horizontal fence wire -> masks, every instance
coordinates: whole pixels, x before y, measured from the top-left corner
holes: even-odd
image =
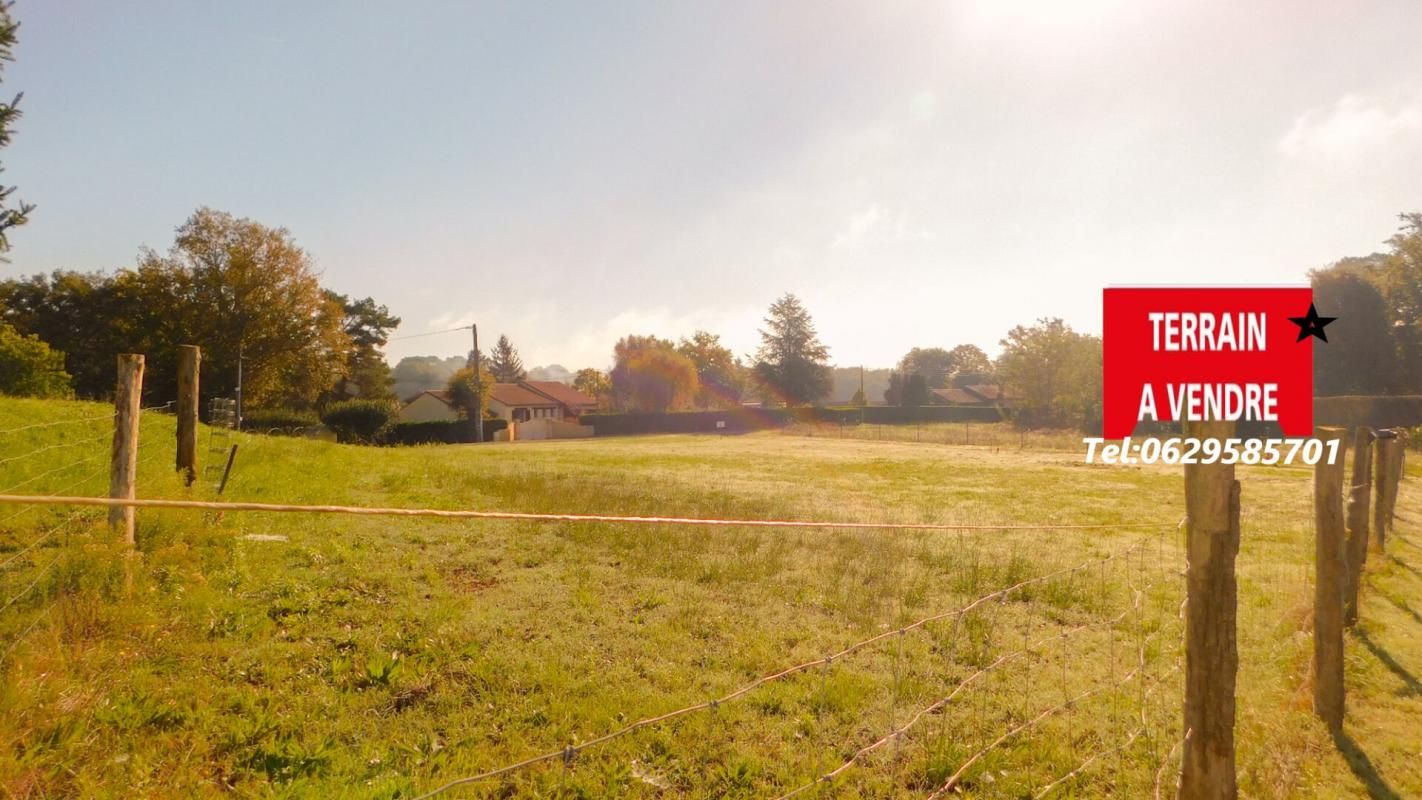
[[[776,800],[789,800],[823,783],[831,782],[853,766],[861,759],[903,736],[923,719],[944,709],[961,693],[977,681],[1010,661],[1026,656],[1056,641],[1063,641],[1079,633],[1103,627],[1113,627],[1125,619],[1134,610],[1138,612],[1144,593],[1144,589],[1137,589],[1132,609],[1127,610],[1112,618],[1083,624],[1055,633],[1016,650],[1005,654],[963,679],[944,697],[917,711],[902,725],[855,752],[839,766],[815,779],[779,796]],[[1105,558],[1042,577],[1049,578],[1067,572],[1075,572],[1085,567],[1102,565],[1120,556],[1127,556],[1148,543],[1149,539],[1143,539],[1135,544]],[[993,747],[989,746],[964,765],[964,769]],[[1141,669],[1144,665],[1143,644]]]
[[[757,679],[719,698],[691,705],[659,715],[642,719],[602,736],[581,744],[543,753],[497,769],[451,781],[415,798],[415,800],[428,800],[454,788],[488,780],[538,764],[561,759],[568,763],[582,751],[653,725],[692,713],[713,709],[739,698],[764,685],[820,666],[824,666],[877,642],[921,628],[932,622],[965,615],[987,603],[1004,598],[1029,586],[1059,577],[1089,569],[1135,552],[1149,542],[1153,537],[1145,537],[1131,545],[1108,555],[1022,581],[1008,587],[983,595],[955,610],[925,617],[907,625],[855,642],[828,656],[785,668]],[[1048,639],[1061,638],[1059,634]]]
[[[89,456],[67,464],[59,466],[31,476],[0,491],[0,495],[16,497],[21,497],[25,495],[11,495],[15,490],[29,485],[41,479],[57,473],[69,470],[81,465],[92,463],[98,459],[108,457],[109,453],[106,451],[94,453]],[[103,436],[93,440],[87,444],[95,445],[110,438],[108,433]],[[36,503],[38,504],[67,505],[63,503]],[[35,497],[43,499],[43,495]]]
[[[98,415],[78,418],[30,424],[4,430],[0,430],[0,436],[7,435],[37,429],[107,420],[111,421],[116,417],[116,412],[111,411],[102,415]]]
[[[973,531],[1133,530],[1176,528],[1178,523],[1140,522],[1089,524],[1033,524],[1029,525],[835,521],[831,520],[762,520],[517,512],[324,505],[280,504],[233,501],[216,502],[172,499],[150,499],[66,496],[18,495],[0,491],[0,504],[58,505],[269,512],[344,514],[362,516],[382,516],[553,522],[586,522],[725,527],[798,528],[870,530]]]

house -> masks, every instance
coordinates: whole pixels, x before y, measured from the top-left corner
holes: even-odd
[[[523,422],[545,418],[560,421],[574,421],[584,414],[596,409],[596,400],[558,381],[522,381],[517,383],[495,383],[490,390],[487,411],[496,417],[513,422]],[[400,422],[448,421],[457,420],[459,416],[447,390],[427,390],[414,397],[400,409]]]
[[[933,405],[979,406],[999,406],[1007,404],[1001,387],[974,374],[952,379],[947,387],[933,390],[931,400]]]
[[[459,419],[459,415],[450,398],[449,392],[442,390],[426,390],[417,395],[402,407],[399,412],[399,422],[453,421]]]
[[[575,420],[583,414],[596,409],[596,400],[563,383],[554,381],[523,381],[516,383],[497,383],[490,390],[489,410],[497,417],[514,422],[526,422],[534,419]]]

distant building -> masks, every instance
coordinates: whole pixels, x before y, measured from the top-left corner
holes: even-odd
[[[399,422],[451,421],[459,419],[459,415],[450,398],[449,392],[444,390],[427,390],[418,394],[402,407],[399,412]]]
[[[560,421],[570,421],[596,409],[596,400],[563,383],[554,381],[522,381],[517,383],[495,383],[490,390],[487,411],[496,417],[513,422],[525,422],[536,419],[550,419]],[[448,392],[443,390],[427,390],[414,397],[400,409],[400,422],[451,421],[460,418]]]
[[[977,375],[967,375],[954,378],[945,388],[933,390],[931,401],[935,405],[980,406],[1002,406],[1008,404],[1000,386],[990,382]]]

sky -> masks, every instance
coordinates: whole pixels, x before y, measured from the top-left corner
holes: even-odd
[[[167,249],[177,226],[202,205],[289,229],[335,291],[378,299],[404,320],[397,337],[477,322],[484,342],[507,333],[528,365],[608,366],[614,341],[629,332],[675,338],[702,328],[719,334],[737,354],[753,353],[767,305],[787,291],[803,299],[838,365],[889,366],[911,347],[977,344],[992,354],[1010,327],[1054,315],[1083,331],[1100,332],[1101,288],[1121,284],[1299,284],[1309,269],[1382,249],[1401,212],[1422,208],[1422,2],[971,0],[939,2],[480,3],[446,0],[383,3],[250,0],[244,2],[19,0],[20,42],[2,90],[24,92],[22,121],[3,158],[5,181],[38,207],[29,226],[14,232],[5,277],[59,269],[112,270],[133,266],[141,246]],[[389,357],[467,352],[465,332],[391,341]]]

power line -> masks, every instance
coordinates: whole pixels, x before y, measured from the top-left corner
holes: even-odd
[[[473,325],[464,325],[457,327],[443,330],[413,334],[388,338],[387,342],[399,341],[404,340],[438,335],[460,331],[472,330]]]

